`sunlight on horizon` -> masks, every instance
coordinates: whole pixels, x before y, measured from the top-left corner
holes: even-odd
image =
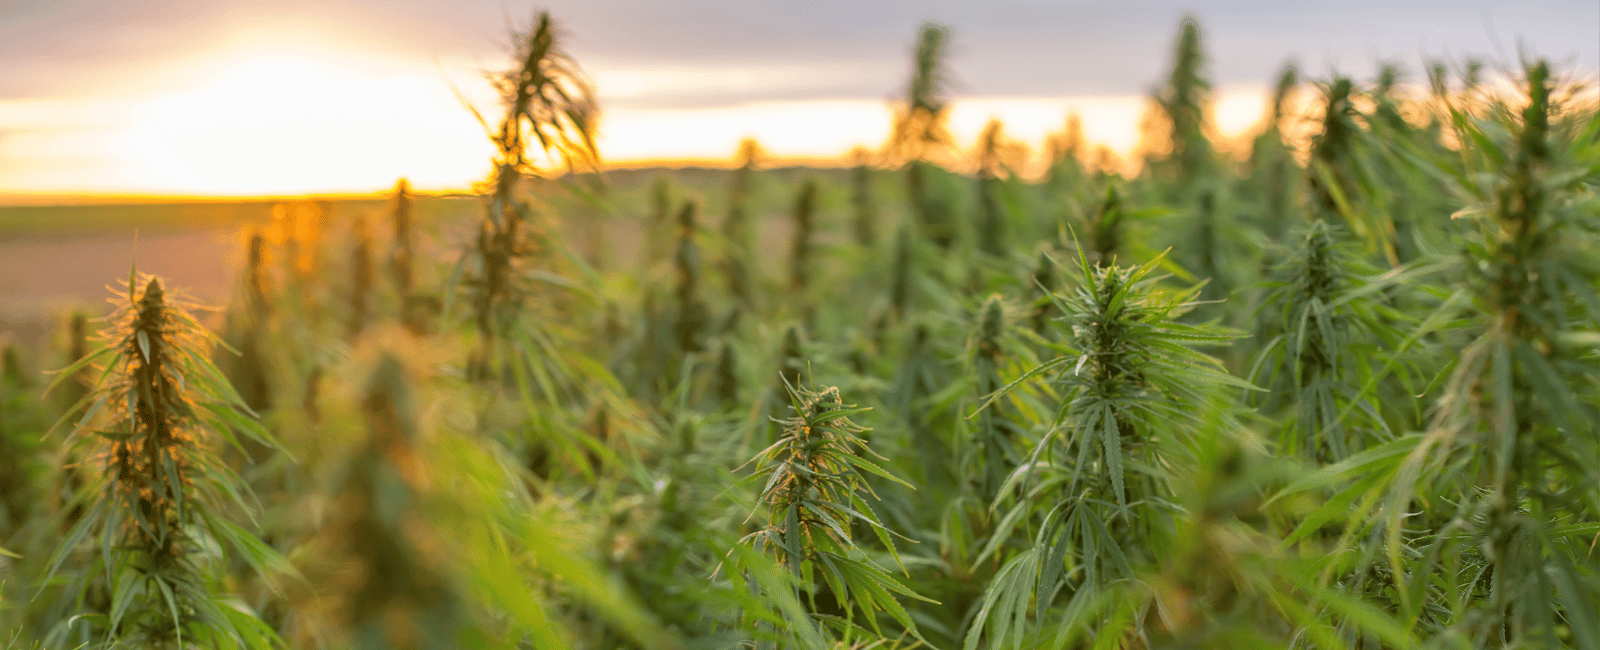
[[[281,55],[252,58],[236,65],[209,84],[189,92],[157,97],[140,104],[131,125],[106,142],[108,151],[131,163],[130,184],[171,192],[235,194],[353,191],[389,186],[402,175],[423,186],[456,186],[486,165],[490,149],[481,129],[437,76],[405,75],[366,76],[308,56]]]
[[[188,63],[190,86],[139,96],[0,101],[0,126],[12,129],[0,143],[0,194],[135,194],[215,196],[261,196],[382,191],[404,176],[420,189],[464,189],[488,176],[493,151],[482,129],[452,90],[452,83],[492,122],[500,109],[479,75],[456,66],[378,65],[372,53],[354,54],[303,48],[293,51],[235,46],[229,56]],[[754,136],[773,159],[843,164],[852,148],[881,149],[892,125],[892,105],[882,100],[792,100],[690,108],[605,108],[609,97],[637,98],[668,82],[681,89],[688,78],[721,90],[753,82],[751,71],[680,72],[657,83],[638,70],[593,70],[602,111],[597,143],[607,166],[641,166],[654,163],[715,164],[729,162],[741,139]],[[1105,145],[1123,157],[1137,145],[1139,122],[1148,105],[1144,96],[1065,98],[958,98],[952,102],[948,123],[960,149],[968,150],[989,118],[1001,119],[1008,137],[1026,144],[1037,160],[1047,138],[1063,129],[1069,112],[1079,113],[1089,146]],[[1255,126],[1263,113],[1265,90],[1245,88],[1220,91],[1213,111],[1219,133],[1232,137]]]

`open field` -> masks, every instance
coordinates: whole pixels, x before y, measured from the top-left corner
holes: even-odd
[[[1505,89],[1485,87],[1475,65],[1429,67],[1430,89],[1405,93],[1388,65],[1369,83],[1342,76],[1305,81],[1291,64],[1278,75],[1272,109],[1247,149],[1218,148],[1198,23],[1181,21],[1169,72],[1152,96],[1137,172],[1090,151],[1075,126],[1035,148],[1050,156],[1043,176],[1020,176],[1021,149],[994,120],[970,152],[949,144],[943,25],[922,25],[891,142],[847,169],[776,167],[748,140],[725,169],[648,169],[560,175],[529,161],[537,153],[578,168],[593,161],[593,102],[542,13],[497,81],[506,109],[492,133],[494,174],[467,196],[418,195],[404,181],[380,198],[0,208],[0,627],[10,648],[603,649],[1011,650],[1600,648],[1600,109],[1584,85],[1535,60],[1507,72]],[[216,310],[189,314],[178,288]]]

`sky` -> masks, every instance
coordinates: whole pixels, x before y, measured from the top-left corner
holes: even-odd
[[[99,193],[231,195],[273,195],[376,191],[406,175],[418,188],[462,188],[488,175],[491,147],[461,98],[493,116],[497,107],[481,73],[509,66],[510,26],[526,27],[536,9],[548,9],[562,27],[565,47],[594,81],[602,111],[600,153],[611,164],[727,159],[743,137],[755,137],[778,158],[836,158],[856,146],[879,148],[886,138],[920,21],[938,20],[954,30],[949,59],[955,93],[950,122],[959,142],[968,143],[992,116],[1002,119],[1010,136],[1036,145],[1078,111],[1089,139],[1123,152],[1134,146],[1145,97],[1165,73],[1178,21],[1186,12],[1198,16],[1217,98],[1213,113],[1222,134],[1247,133],[1262,114],[1266,88],[1285,61],[1295,59],[1308,79],[1339,73],[1370,80],[1381,62],[1399,63],[1418,82],[1423,58],[1513,66],[1521,54],[1542,56],[1593,84],[1600,71],[1600,4],[1592,0],[1320,2],[1260,1],[849,0],[560,0],[547,5],[481,0],[6,0],[0,3],[0,195]]]

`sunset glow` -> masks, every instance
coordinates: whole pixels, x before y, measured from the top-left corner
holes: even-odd
[[[493,148],[463,98],[494,123],[501,109],[483,74],[507,66],[503,24],[473,36],[460,24],[385,21],[394,18],[327,12],[216,10],[170,43],[89,76],[81,64],[70,70],[94,82],[63,84],[51,92],[0,94],[0,197],[103,195],[272,196],[379,192],[403,176],[424,189],[463,190],[488,177]],[[741,139],[756,138],[775,162],[843,163],[854,148],[878,149],[886,142],[906,66],[901,54],[827,50],[799,57],[757,51],[699,49],[654,30],[635,33],[667,39],[679,53],[642,53],[644,47],[599,26],[576,21],[567,46],[595,87],[602,114],[596,136],[602,159],[608,165],[728,164]],[[1062,130],[1070,113],[1078,113],[1091,151],[1102,145],[1126,160],[1138,144],[1141,119],[1149,108],[1148,88],[1159,79],[1167,34],[1148,36],[1149,61],[1126,59],[1117,65],[1143,67],[1138,74],[1119,73],[1118,92],[1104,92],[1106,81],[1054,68],[1030,88],[1008,81],[1025,66],[1002,65],[979,27],[960,34],[953,60],[955,80],[948,125],[959,149],[968,149],[991,117],[1040,160],[1047,137]],[[1211,113],[1217,137],[1234,141],[1256,129],[1264,112],[1268,74],[1218,79]],[[1219,51],[1213,66],[1235,65],[1251,58]],[[1068,62],[1080,56],[1068,38],[1057,56]],[[1402,80],[1414,86],[1425,81],[1414,73]],[[1308,65],[1305,80],[1325,74]]]
[[[0,143],[16,150],[29,145],[82,152],[105,186],[127,193],[237,195],[363,192],[386,188],[403,175],[420,187],[464,188],[485,177],[492,148],[469,111],[460,104],[442,74],[369,75],[313,56],[286,54],[243,59],[190,90],[126,101],[121,123],[102,125],[92,136],[42,137]],[[771,102],[708,108],[622,108],[603,112],[598,141],[605,162],[617,165],[637,165],[658,161],[703,162],[727,160],[741,139],[754,136],[776,159],[840,159],[854,147],[878,148],[888,137],[893,112],[886,102],[836,100]],[[1062,129],[1069,111],[1081,114],[1087,138],[1123,154],[1136,144],[1144,97],[1002,98],[959,100],[952,105],[949,124],[960,146],[969,147],[989,118],[1002,119],[1008,135],[1037,149],[1047,136]],[[1222,95],[1216,117],[1223,133],[1236,134],[1253,126],[1261,114],[1264,96],[1257,90]],[[86,179],[69,169],[0,170],[0,186],[30,185],[63,191],[88,189]],[[85,108],[69,102],[55,106],[0,104],[0,114],[39,120],[55,111]],[[492,98],[480,89],[474,102],[489,116],[496,109]]]
[[[107,149],[131,165],[130,184],[160,191],[226,194],[353,191],[382,187],[405,175],[426,186],[464,184],[485,166],[489,149],[480,128],[452,97],[442,80],[420,76],[361,76],[306,56],[261,57],[240,62],[225,74],[193,91],[152,98],[138,106],[131,125],[111,139]]]
[[[200,52],[166,66],[189,71],[186,77],[140,97],[127,85],[111,87],[112,96],[0,102],[0,121],[29,127],[0,141],[0,192],[247,196],[369,192],[386,188],[403,175],[422,188],[465,188],[487,176],[492,147],[457,92],[494,120],[498,103],[473,66],[381,57],[308,40],[305,35],[275,40],[257,31],[228,40],[221,52]],[[678,68],[664,76],[623,68],[592,69],[603,112],[597,142],[606,164],[635,166],[659,162],[717,164],[727,160],[742,138],[755,137],[776,160],[840,161],[855,147],[878,148],[888,137],[893,110],[887,101],[849,100],[768,101],[704,107],[606,107],[608,99],[632,100],[669,86],[676,91],[711,93],[753,85],[781,87],[796,69]],[[1010,137],[1029,144],[1036,152],[1046,137],[1061,130],[1070,111],[1080,113],[1088,140],[1124,154],[1136,144],[1143,97],[956,99],[951,108],[950,127],[960,147],[969,147],[989,118],[1001,118]],[[1224,132],[1237,133],[1252,126],[1261,113],[1261,91],[1224,92],[1217,116]]]

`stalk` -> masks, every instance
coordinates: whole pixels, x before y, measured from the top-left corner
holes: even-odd
[[[395,287],[403,302],[412,294],[414,287],[414,253],[413,234],[414,206],[410,187],[407,179],[402,178],[397,181],[394,191],[392,218],[394,240],[389,260],[389,268]]]
[[[752,258],[752,237],[748,202],[761,152],[757,141],[748,138],[741,141],[738,153],[739,165],[733,172],[729,195],[729,210],[722,227],[722,234],[728,245],[728,252],[724,265],[730,292],[739,302],[747,307],[751,306],[754,298],[754,288],[750,271]]]
[[[679,351],[686,354],[704,350],[703,338],[706,322],[708,318],[708,309],[700,296],[701,268],[699,252],[694,240],[696,229],[696,203],[687,201],[678,213],[679,241],[674,261],[678,279],[676,294],[678,302],[678,318],[675,327]]]
[[[810,283],[812,274],[812,254],[814,230],[815,225],[814,220],[817,197],[817,185],[814,179],[808,179],[802,185],[797,196],[793,214],[795,229],[791,252],[790,288],[793,295],[798,297],[804,295]]]
[[[992,118],[979,137],[980,146],[977,181],[979,215],[977,233],[978,250],[985,255],[995,258],[1003,257],[1006,251],[1006,224],[1001,205],[1001,182],[999,175],[1007,171],[1003,159],[1003,149],[1009,147],[1003,138],[1001,121]]]
[[[858,161],[851,173],[852,183],[852,205],[854,213],[853,232],[856,243],[867,250],[876,246],[877,234],[878,208],[872,186],[873,180],[873,171],[868,164],[864,155],[858,155]]]
[[[374,281],[374,268],[371,237],[366,219],[357,217],[354,226],[355,243],[351,257],[350,314],[347,329],[347,337],[353,340],[366,328],[368,320]]]
[[[978,476],[978,495],[982,503],[991,503],[998,494],[1002,483],[1020,460],[1012,431],[999,403],[978,410],[975,435],[977,446],[977,462],[982,469],[969,473]],[[1001,340],[1004,329],[1004,310],[1000,297],[996,295],[991,297],[983,307],[973,339],[972,358],[976,397],[982,404],[1006,386],[999,375],[1004,353]]]

